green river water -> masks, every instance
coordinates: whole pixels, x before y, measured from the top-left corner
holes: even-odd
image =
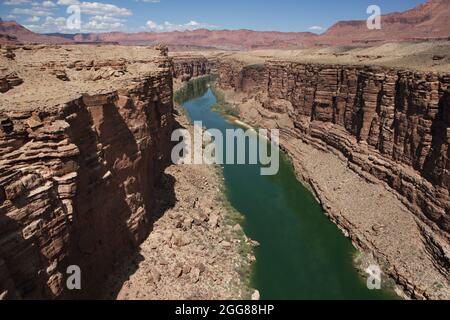
[[[369,290],[366,286],[366,280],[361,277],[353,265],[355,250],[350,242],[334,224],[329,221],[311,193],[297,180],[291,164],[283,155],[280,161],[280,170],[276,176],[261,176],[259,165],[223,165],[223,172],[228,199],[232,206],[244,215],[243,229],[247,235],[262,244],[254,250],[257,260],[252,270],[252,286],[259,290],[262,299],[388,299],[395,298],[390,292]],[[211,111],[211,107],[216,103],[216,97],[208,86],[208,79],[198,79],[190,82],[175,95],[175,100],[181,104],[193,121],[202,121],[204,126],[209,129],[214,128],[222,131],[236,127],[225,119],[221,114]]]

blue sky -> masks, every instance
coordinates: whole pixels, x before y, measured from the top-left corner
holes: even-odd
[[[36,32],[65,32],[72,33],[81,31],[68,29],[66,20],[70,15],[66,11],[69,4],[78,5],[81,10],[82,32],[131,31],[160,31],[189,30],[203,27],[213,29],[247,29],[271,31],[311,31],[320,32],[339,20],[364,19],[368,17],[366,10],[369,5],[376,4],[381,8],[382,14],[397,11],[403,11],[414,7],[426,0],[350,0],[346,1],[332,0],[311,1],[295,0],[228,0],[224,1],[204,0],[134,0],[122,1],[116,0],[96,1],[62,0],[0,0],[0,17],[5,20],[15,20]]]

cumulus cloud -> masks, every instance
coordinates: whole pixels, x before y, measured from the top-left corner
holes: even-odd
[[[58,0],[57,3],[58,5],[65,6],[76,5],[80,3],[78,0]]]
[[[38,32],[48,33],[53,32],[63,32],[67,30],[66,18],[62,17],[47,17],[41,24],[37,25],[35,24],[25,25],[25,27],[33,31]]]
[[[53,15],[53,12],[52,11],[45,8],[42,8],[35,7],[31,8],[15,8],[12,10],[12,14],[24,15],[37,16],[49,16]]]
[[[98,15],[121,16],[132,16],[132,11],[126,8],[120,7],[113,4],[106,3],[100,2],[90,2],[74,0],[58,0],[56,3],[52,1],[33,2],[26,0],[10,0],[4,4],[9,4],[9,2],[16,4],[21,3],[31,3],[31,8],[14,8],[13,11],[22,12],[25,14],[31,14],[31,10],[50,11],[57,7],[57,5],[62,6],[66,6],[77,5],[80,7],[82,14],[91,15]]]
[[[37,17],[50,16],[54,15],[54,11],[58,6],[52,1],[43,1],[41,2],[31,2],[29,6],[24,8],[25,7],[17,7],[13,9],[11,13],[19,15],[28,15],[33,17]],[[29,3],[29,1],[23,0],[9,0],[9,2],[14,1],[18,4],[24,4]],[[9,4],[6,1],[5,4]]]
[[[132,11],[126,8],[122,8],[112,4],[96,2],[83,2],[80,4],[81,12],[85,14],[98,15],[121,16],[132,16]]]
[[[56,4],[51,1],[43,1],[41,5],[43,6],[41,7],[47,8],[51,8],[56,7]]]
[[[207,28],[211,29],[212,28],[217,28],[216,26],[204,23],[201,23],[193,20],[188,22],[189,23],[181,24],[175,24],[167,21],[161,24],[159,24],[155,21],[149,20],[146,24],[147,28],[153,31],[158,32],[184,31],[194,30],[198,29]]]
[[[72,32],[116,31],[126,29],[126,18],[134,15],[130,9],[113,4],[104,2],[97,2],[73,0],[46,0],[40,1],[32,0],[7,0],[5,4],[17,6],[11,10],[11,14],[22,16],[26,15],[30,17],[24,21],[27,23],[26,27],[36,32],[47,33],[52,32]],[[75,29],[67,27],[67,21],[69,21],[71,16],[77,12],[73,10],[69,11],[64,15],[65,9],[74,5],[78,6],[81,14],[81,29]]]
[[[117,31],[125,28],[124,20],[119,19],[112,17],[98,16],[94,16],[89,18],[89,20],[81,24],[81,30],[74,30],[77,32],[87,32],[110,31]],[[33,31],[41,33],[52,33],[56,32],[63,33],[72,33],[75,31],[67,26],[67,21],[65,17],[47,17],[44,22],[38,25],[34,24],[26,25],[26,27]]]
[[[4,5],[21,5],[26,3],[30,3],[32,1],[30,0],[8,0],[3,2]]]
[[[323,27],[319,26],[315,25],[317,26],[312,26],[308,28],[310,31],[317,32],[323,31],[324,29]]]
[[[74,0],[58,0],[57,3],[58,5],[63,6],[79,5],[82,13],[90,15],[96,15],[101,14],[99,15],[122,16],[132,16],[132,11],[126,8],[118,7],[117,5],[101,2],[90,2]]]

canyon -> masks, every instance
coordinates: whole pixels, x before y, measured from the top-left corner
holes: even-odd
[[[429,0],[404,12],[382,13],[382,29],[369,30],[365,20],[339,21],[322,33],[200,29],[172,32],[36,33],[14,21],[0,21],[0,300],[116,299],[120,300],[161,299],[223,300],[272,298],[359,298],[392,299],[391,290],[406,299],[450,300],[450,0]],[[205,120],[205,129],[260,128],[279,131],[282,156],[278,175],[269,178],[255,175],[255,167],[220,165],[179,166],[172,163],[172,133],[176,129],[194,130],[192,120]],[[369,292],[362,278],[372,266],[381,267],[383,290]],[[81,270],[82,290],[71,290],[67,284],[74,266]]]
[[[240,110],[242,120],[255,126],[280,130],[282,147],[291,158],[299,179],[309,186],[330,219],[337,224],[359,249],[370,254],[401,287],[406,296],[418,299],[444,299],[450,296],[449,274],[450,266],[450,164],[449,160],[450,124],[450,79],[445,58],[434,64],[434,71],[416,70],[413,65],[400,69],[364,58],[356,64],[345,63],[333,54],[319,56],[314,62],[263,53],[244,53],[212,52],[201,55],[196,52],[169,54],[166,46],[151,47],[29,45],[3,48],[1,57],[0,149],[0,299],[99,298],[102,285],[112,280],[119,287],[124,278],[108,279],[111,273],[141,246],[143,257],[156,263],[167,253],[183,252],[184,257],[189,257],[190,248],[180,243],[180,228],[194,237],[193,246],[200,251],[208,250],[201,241],[210,241],[223,255],[226,274],[208,263],[219,257],[208,253],[192,268],[179,261],[152,274],[150,290],[143,295],[142,283],[148,269],[138,270],[128,283],[132,286],[119,289],[119,298],[160,298],[158,288],[169,297],[235,298],[242,295],[235,290],[239,283],[219,294],[208,292],[198,278],[212,275],[225,289],[231,279],[239,277],[232,261],[239,263],[238,243],[222,235],[235,227],[216,228],[225,217],[210,208],[224,208],[210,198],[197,200],[186,194],[185,186],[195,194],[200,192],[196,178],[203,177],[204,192],[217,192],[217,174],[201,171],[188,179],[189,173],[170,168],[171,133],[177,124],[189,125],[178,117],[173,102],[173,91],[184,81],[210,74],[217,75],[217,84]],[[64,287],[69,265],[79,265],[83,271],[83,292],[71,292]],[[197,294],[180,297],[169,290],[173,279],[183,287],[188,283]],[[180,207],[179,197],[189,199],[188,207]],[[202,217],[195,208],[199,201]],[[185,182],[181,187],[173,177]],[[184,224],[200,227],[183,228]]]
[[[429,72],[380,66],[299,62],[267,57],[254,63],[249,63],[255,58],[245,54],[227,55],[211,53],[204,58],[193,55],[191,67],[186,67],[186,57],[179,58],[182,62],[176,72],[186,78],[197,75],[198,70],[208,70],[217,75],[217,83],[240,111],[242,119],[253,126],[281,130],[281,145],[292,158],[300,179],[309,184],[331,219],[338,224],[360,249],[374,253],[376,259],[386,265],[387,270],[404,288],[408,296],[419,298],[448,297],[450,210],[450,170],[449,151],[450,133],[449,74],[445,72]],[[404,214],[397,216],[396,209],[387,207],[382,211],[390,215],[391,222],[382,213],[374,216],[366,215],[363,201],[361,207],[352,208],[347,204],[339,211],[339,200],[356,201],[342,193],[342,183],[334,185],[322,176],[332,162],[336,171],[327,177],[331,180],[339,176],[339,163],[343,163],[342,174],[358,186],[360,182],[353,174],[372,184],[382,186],[405,206]],[[339,161],[331,159],[318,172],[311,164],[330,155],[334,155]],[[388,244],[381,244],[375,239],[381,235],[390,239]],[[408,243],[402,247],[391,244],[401,238]],[[416,258],[411,258],[411,249],[421,247]],[[440,279],[439,290],[434,289],[436,279]],[[420,261],[427,261],[425,270]],[[431,281],[422,281],[427,275]],[[413,268],[419,275],[411,274]],[[359,193],[348,188],[347,192]],[[380,202],[378,208],[385,207]]]
[[[225,89],[230,88],[251,94],[268,112],[289,114],[297,131],[307,137],[325,142],[342,152],[356,166],[386,182],[408,199],[412,209],[417,212],[422,211],[428,219],[435,223],[444,231],[449,232],[450,226],[448,213],[450,178],[448,157],[449,153],[448,146],[450,135],[448,114],[450,76],[446,74],[426,73],[403,70],[384,69],[380,67],[364,67],[325,65],[316,65],[276,61],[268,63],[264,66],[251,66],[239,68],[234,63],[220,62],[217,67],[219,85]]]
[[[190,124],[173,102],[173,91],[182,84],[173,81],[174,64],[166,46],[144,47],[38,45],[9,48],[0,57],[2,74],[0,108],[0,299],[228,299],[250,296],[249,289],[241,284],[240,270],[249,266],[248,258],[240,255],[239,250],[253,245],[236,226],[240,215],[231,211],[221,193],[220,174],[215,167],[180,168],[171,164],[170,156],[172,148],[171,135],[175,128],[190,128]],[[68,290],[69,266],[77,266],[81,271],[82,290]]]

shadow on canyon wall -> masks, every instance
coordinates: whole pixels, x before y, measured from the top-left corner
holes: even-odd
[[[107,288],[111,297],[116,296],[120,287],[136,270],[142,258],[138,251],[139,246],[148,236],[153,229],[153,224],[175,203],[174,186],[174,178],[165,174],[164,170],[169,164],[158,159],[158,147],[148,141],[138,144],[134,133],[130,131],[135,119],[125,119],[108,97],[85,97],[76,112],[78,117],[71,123],[72,139],[80,150],[80,156],[77,181],[77,192],[74,208],[76,213],[70,232],[68,262],[80,266],[83,274],[83,284],[86,290],[68,294],[70,298],[100,298],[104,293],[103,285],[123,260],[128,265],[125,274],[120,275],[118,288]],[[154,114],[146,114],[148,123],[155,122]],[[156,113],[159,106],[155,104]]]
[[[123,286],[138,269],[140,264],[144,259],[138,248],[136,251],[126,257],[120,263],[116,264],[114,272],[114,277],[107,282],[107,285],[101,295],[101,299],[107,299],[111,300],[117,298]],[[150,218],[150,226],[147,237],[153,230],[153,226],[167,211],[175,206],[176,202],[175,187],[176,179],[171,174],[163,173],[158,181],[155,185],[155,192],[157,203]],[[178,122],[176,120],[173,125],[173,129],[187,129]],[[180,111],[177,109],[173,110],[174,115],[180,115]],[[177,142],[171,142],[171,147]]]
[[[0,298],[47,299],[72,299],[101,298],[104,291],[103,284],[120,263],[130,258],[139,261],[138,247],[149,236],[154,224],[176,202],[174,190],[175,179],[163,172],[170,164],[170,137],[174,124],[172,99],[167,98],[172,87],[166,78],[157,79],[150,77],[138,86],[107,94],[85,95],[68,103],[54,113],[44,113],[40,115],[41,125],[33,131],[28,130],[22,119],[16,119],[18,129],[2,122],[0,136],[9,140],[1,152],[10,152],[10,148],[18,149],[33,142],[34,151],[30,156],[9,160],[1,170],[3,181],[0,190]],[[66,289],[67,266],[76,265],[81,269],[82,291],[70,291]],[[124,275],[122,283],[136,270],[137,264]]]
[[[140,263],[144,261],[144,258],[139,251],[139,246],[131,253],[121,258],[119,262],[116,263],[109,278],[101,290],[96,298],[108,300],[116,300],[123,286],[139,268]],[[161,177],[161,182],[155,193],[157,195],[158,205],[152,213],[147,238],[153,230],[153,227],[164,214],[168,210],[174,207],[176,200],[174,191],[175,183],[175,178],[172,176],[164,173]]]
[[[174,192],[175,178],[163,172],[169,165],[171,145],[168,132],[172,132],[173,120],[163,129],[160,117],[166,113],[168,106],[156,101],[149,101],[145,108],[154,110],[143,113],[135,106],[124,111],[116,107],[117,95],[100,95],[96,96],[86,96],[69,104],[64,115],[70,126],[66,136],[57,136],[63,139],[67,138],[78,147],[80,154],[74,157],[60,157],[57,165],[50,159],[43,159],[41,165],[45,168],[53,170],[58,177],[78,173],[72,186],[52,183],[48,190],[39,191],[37,196],[32,192],[25,190],[12,201],[6,201],[5,189],[0,187],[0,299],[101,299],[107,290],[110,298],[115,298],[124,282],[135,272],[142,258],[139,252],[139,245],[148,237],[154,225],[168,209],[173,207],[176,201]],[[70,264],[80,266],[82,287],[80,291],[66,290],[67,268]],[[105,288],[106,281],[125,262],[128,266],[127,271],[120,275],[116,287]],[[72,208],[67,207],[62,198],[72,200]]]
[[[123,286],[138,269],[140,263],[145,260],[138,250],[130,254],[117,263],[114,269],[113,277],[109,279],[101,294],[101,299],[113,300],[117,298]],[[175,187],[176,179],[171,174],[163,173],[158,181],[155,185],[155,194],[157,203],[150,218],[150,223],[148,233],[146,237],[153,231],[153,226],[167,211],[175,206],[176,202]],[[174,129],[186,129],[182,125],[175,121],[174,125]],[[174,114],[179,114],[178,110],[174,110]]]
[[[441,184],[445,183],[443,172],[435,170],[438,168],[442,168],[446,165],[439,165],[438,161],[443,161],[442,156],[442,150],[446,143],[447,130],[450,123],[450,93],[448,90],[439,101],[439,107],[437,116],[431,128],[433,138],[432,141],[432,148],[433,152],[429,153],[425,161],[423,173],[426,178],[431,182]],[[450,152],[449,148],[448,152]]]

